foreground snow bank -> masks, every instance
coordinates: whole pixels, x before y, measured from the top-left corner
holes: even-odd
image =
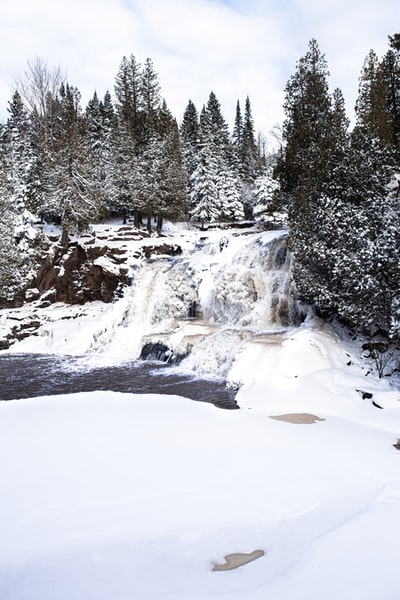
[[[400,435],[399,402],[381,411],[350,393],[326,394],[325,378],[310,380],[311,374],[304,371],[284,400],[282,388],[279,401],[270,407],[262,398],[274,396],[267,388],[261,398],[261,377],[251,385],[248,381],[239,396],[243,405],[254,402],[252,410],[226,411],[177,397],[143,396],[102,392],[0,403],[0,439],[2,492],[0,500],[0,597],[9,600],[117,600],[153,598],[196,600],[230,598],[249,600],[321,600],[397,600],[400,581],[398,567],[398,533],[400,526],[399,452],[392,445]],[[250,553],[263,550],[262,557],[233,571],[213,572],[214,563],[224,563],[224,556],[237,552]],[[301,425],[270,419],[271,415],[293,410],[295,397],[297,411],[312,410],[325,419],[314,424]]]

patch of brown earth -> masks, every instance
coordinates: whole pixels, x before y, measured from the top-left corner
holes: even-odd
[[[244,553],[234,553],[226,555],[224,558],[226,562],[222,564],[216,562],[213,566],[213,571],[221,571],[232,570],[244,565],[257,559],[265,555],[265,552],[262,550],[256,550],[248,554]]]
[[[275,420],[282,421],[294,424],[313,424],[319,421],[324,421],[325,419],[319,417],[308,413],[292,413],[288,414],[270,416],[270,418]]]

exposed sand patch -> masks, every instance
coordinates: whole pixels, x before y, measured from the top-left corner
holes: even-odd
[[[262,550],[256,550],[248,554],[244,553],[235,553],[229,554],[224,557],[226,562],[225,564],[215,563],[213,566],[213,571],[223,571],[235,569],[259,558],[264,556],[265,552]]]
[[[282,421],[295,424],[313,424],[319,421],[323,421],[326,419],[307,413],[289,413],[291,414],[275,415],[269,417],[272,419]]]

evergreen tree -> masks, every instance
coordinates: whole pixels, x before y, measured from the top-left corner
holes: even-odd
[[[143,67],[141,83],[141,105],[143,113],[143,126],[144,142],[145,144],[149,142],[157,131],[159,114],[162,106],[162,102],[160,86],[157,72],[155,71],[153,63],[151,59],[147,58]]]
[[[15,186],[13,180],[9,175],[9,168],[8,145],[4,129],[0,124],[0,306],[6,306],[8,302],[12,301],[18,293],[22,292],[29,279],[33,276],[35,263],[35,247],[37,235],[35,230],[27,220],[27,215],[22,212],[24,206],[15,201]]]
[[[325,180],[328,149],[325,143],[326,139],[327,123],[330,118],[331,101],[328,88],[328,79],[329,73],[325,57],[321,53],[317,43],[314,39],[309,42],[309,49],[305,56],[300,59],[297,65],[295,74],[291,77],[285,89],[286,94],[284,108],[286,115],[283,130],[284,149],[277,166],[277,172],[281,181],[282,191],[288,195],[295,210],[300,209],[301,205],[307,204],[308,198],[306,191],[311,185],[317,192],[321,183]]]
[[[387,108],[387,89],[385,83],[382,69],[379,64],[377,55],[372,49],[365,60],[359,82],[359,91],[355,109],[357,118],[357,127],[364,131],[365,134],[372,138],[378,139],[381,144],[389,148],[393,142],[393,133]]]
[[[129,59],[123,57],[115,80],[116,110],[119,121],[123,124],[124,128],[129,134],[135,144],[141,144],[142,128],[142,117],[141,113],[143,108],[142,93],[142,68],[132,54]]]
[[[287,86],[286,106],[287,116],[284,132],[286,144],[278,170],[282,184],[290,199],[291,245],[294,253],[294,275],[298,291],[303,300],[317,305],[322,312],[337,314],[350,325],[371,334],[378,328],[387,332],[392,329],[393,313],[399,282],[399,251],[396,221],[398,217],[393,199],[388,194],[388,184],[390,176],[388,144],[384,141],[385,117],[376,56],[370,53],[362,71],[357,109],[357,123],[350,137],[341,91],[335,90],[332,100],[328,96],[326,65],[312,41],[309,53],[299,63],[297,72]]]
[[[237,100],[236,110],[235,117],[233,132],[232,137],[233,145],[236,150],[237,155],[240,156],[241,151],[243,142],[243,118],[241,113],[241,109],[239,100]]]
[[[229,131],[228,126],[222,114],[221,107],[219,102],[214,92],[211,92],[205,109],[206,116],[207,116],[205,133],[207,138],[208,144],[213,147],[218,156],[224,159],[228,159],[232,157],[231,148],[229,137]],[[200,128],[202,125],[200,122]]]
[[[60,89],[60,112],[62,125],[58,136],[54,139],[48,167],[50,169],[49,186],[45,191],[45,213],[55,215],[60,218],[63,232],[61,242],[65,247],[68,243],[70,229],[82,230],[92,221],[97,219],[104,214],[105,206],[101,190],[101,176],[99,171],[98,164],[87,140],[85,129],[80,107],[80,93],[76,88],[67,84]]]
[[[11,193],[13,202],[17,211],[22,214],[26,206],[26,197],[28,177],[29,171],[33,157],[31,138],[31,130],[27,112],[18,91],[15,91],[8,108],[9,114],[6,127],[5,136],[5,153],[6,165]]]
[[[145,148],[139,160],[139,173],[137,190],[139,203],[139,210],[147,216],[147,227],[151,232],[151,219],[153,215],[157,215],[157,232],[161,233],[163,218],[173,219],[182,218],[187,211],[187,178],[184,170],[177,123],[168,109],[164,100],[158,116],[158,133],[154,135]]]
[[[218,220],[220,216],[218,190],[217,183],[217,163],[213,154],[209,152],[209,148],[204,145],[199,154],[199,158],[197,167],[190,177],[190,192],[192,205],[191,214],[191,220],[200,223],[203,230],[205,223]]]
[[[184,112],[183,119],[179,130],[182,144],[183,156],[185,167],[189,176],[191,175],[196,167],[196,161],[199,148],[199,116],[196,108],[193,102],[190,99]]]
[[[392,132],[392,137],[397,163],[400,164],[400,33],[393,36],[389,36],[389,43],[390,47],[383,59],[380,66],[384,83],[386,87],[386,104]]]
[[[290,242],[294,257],[294,275],[300,297],[308,300],[315,297],[318,288],[322,285],[320,280],[325,278],[326,269],[322,259],[314,249],[318,245],[320,234],[320,224],[315,217],[320,209],[327,180],[329,149],[331,138],[329,134],[331,119],[331,101],[328,88],[328,71],[327,64],[315,40],[311,40],[307,54],[299,60],[295,73],[290,79],[286,87],[285,108],[286,116],[283,131],[284,148],[279,158],[276,170],[282,191],[287,197],[289,208],[289,222],[291,230]]]
[[[276,194],[279,188],[279,184],[277,180],[273,178],[272,172],[259,176],[254,183],[255,193],[254,191],[255,199],[255,203],[253,211],[254,217],[256,220],[267,221],[276,209]]]
[[[139,211],[138,193],[139,161],[132,140],[130,130],[123,122],[117,122],[112,132],[112,159],[111,176],[112,194],[109,199],[111,207],[116,207],[122,211],[124,224],[129,213],[134,213],[135,225],[139,227]]]
[[[259,170],[259,159],[257,146],[255,138],[254,126],[249,98],[247,95],[245,106],[245,114],[242,134],[241,155],[241,173],[245,181],[253,181],[257,175]]]
[[[93,158],[97,164],[92,166],[97,170],[103,194],[106,199],[108,206],[116,204],[116,200],[117,192],[113,184],[113,130],[115,125],[113,104],[109,93],[107,90],[103,101],[99,101],[96,92],[88,104],[85,111],[86,129],[86,140],[93,153]]]
[[[241,198],[241,185],[235,173],[230,168],[219,170],[216,180],[216,184],[218,192],[218,207],[219,213],[218,218],[223,221],[236,221],[244,218],[244,210]]]

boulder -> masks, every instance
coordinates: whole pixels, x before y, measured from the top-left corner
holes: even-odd
[[[66,251],[58,247],[53,256],[48,256],[41,262],[33,285],[42,295],[51,290],[55,290],[47,300],[58,302],[64,302],[70,304],[82,304],[89,301],[99,300],[105,302],[111,302],[114,298],[117,289],[129,282],[128,275],[128,270],[125,265],[126,259],[120,249],[114,249],[107,247],[91,246],[87,249],[79,244],[73,244]],[[95,261],[104,256],[113,268],[107,269],[104,265],[95,264]],[[125,268],[118,267],[123,264]]]

